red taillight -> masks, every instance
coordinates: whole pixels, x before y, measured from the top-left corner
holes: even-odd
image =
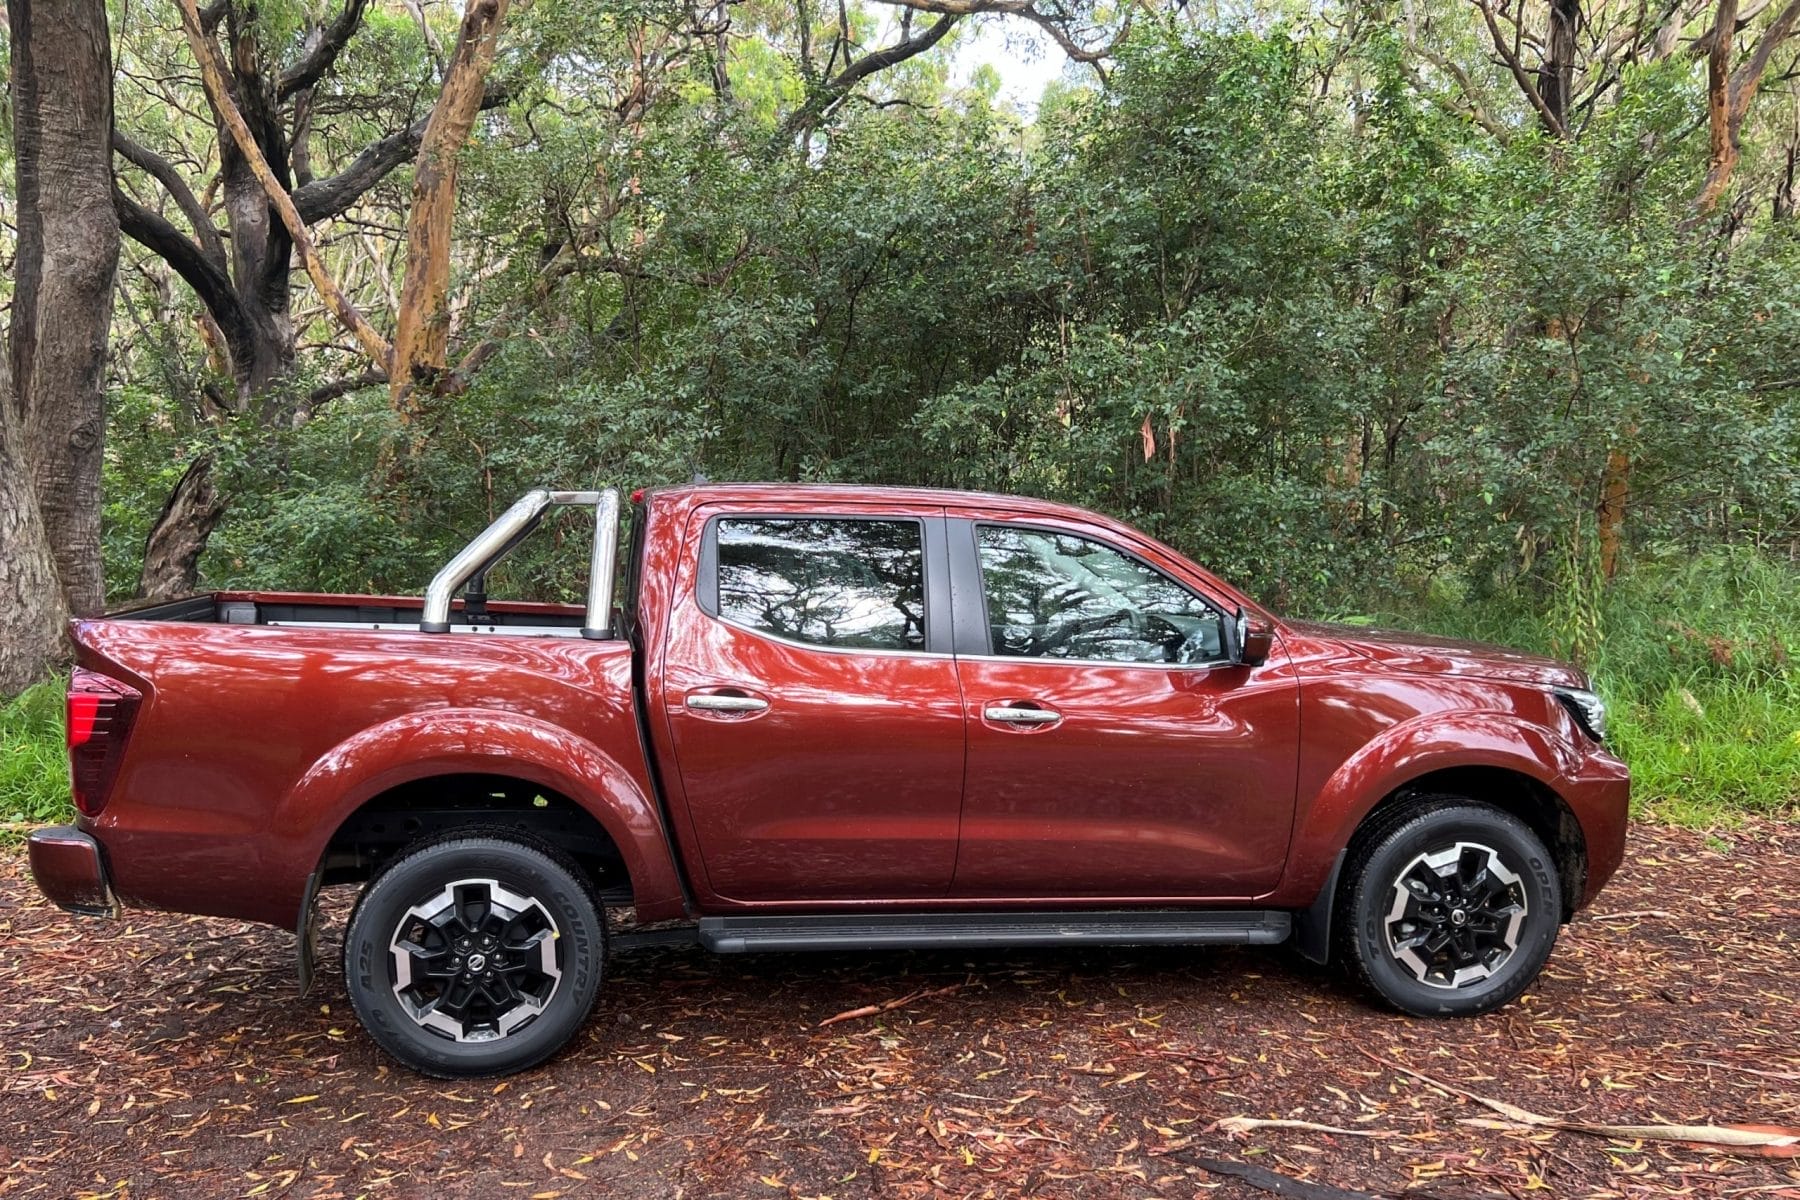
[[[141,700],[139,691],[97,672],[80,669],[74,671],[67,699],[67,737],[74,802],[81,813],[92,818],[103,810],[123,755],[125,743]]]

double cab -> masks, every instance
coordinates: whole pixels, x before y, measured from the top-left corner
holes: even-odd
[[[1494,1010],[1530,987],[1565,924],[1621,864],[1629,775],[1604,744],[1604,706],[1575,667],[1499,648],[1284,619],[1169,547],[1103,515],[1040,500],[924,489],[702,484],[634,494],[625,522],[616,492],[532,491],[502,514],[413,598],[226,591],[77,622],[67,721],[77,823],[33,833],[29,855],[39,887],[65,909],[105,915],[129,906],[261,921],[296,932],[302,981],[312,973],[319,888],[361,885],[343,942],[346,985],[357,1014],[378,1045],[417,1070],[443,1076],[500,1075],[542,1062],[580,1028],[602,987],[609,945],[687,939],[718,953],[1018,945],[1288,943],[1407,1013],[1457,1015]],[[593,511],[593,546],[585,606],[489,600],[488,574],[559,505]]]

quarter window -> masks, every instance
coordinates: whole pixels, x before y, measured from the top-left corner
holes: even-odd
[[[976,528],[993,654],[1001,656],[1166,664],[1202,663],[1222,658],[1222,615],[1191,592],[1151,566],[1099,542],[1069,534],[1028,528],[985,525]]]
[[[924,645],[924,561],[921,524],[917,521],[846,518],[769,518],[721,518],[716,525],[718,615],[735,624],[793,641],[834,648],[880,650],[921,650]]]

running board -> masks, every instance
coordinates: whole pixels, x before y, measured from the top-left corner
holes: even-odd
[[[776,951],[1119,945],[1277,944],[1290,935],[1291,919],[1289,912],[1269,910],[1113,910],[1040,912],[967,912],[777,916],[704,917],[698,924],[699,944],[719,954]]]

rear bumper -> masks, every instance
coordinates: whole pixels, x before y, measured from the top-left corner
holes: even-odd
[[[60,907],[74,913],[95,916],[117,916],[120,908],[107,876],[99,843],[90,835],[72,826],[57,826],[33,830],[28,839],[30,869],[35,881],[45,896]]]

